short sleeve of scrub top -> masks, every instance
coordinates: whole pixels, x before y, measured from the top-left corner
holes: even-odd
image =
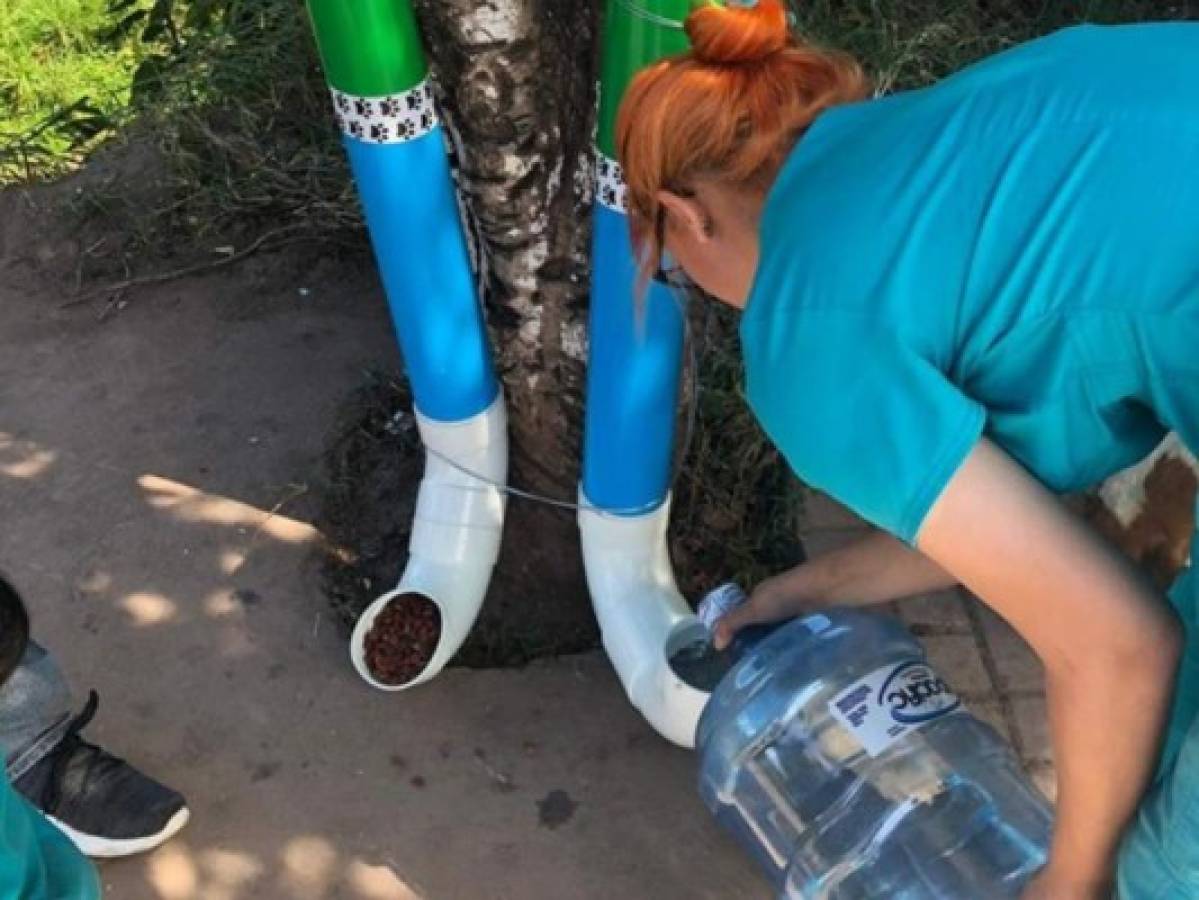
[[[986,418],[983,408],[960,391],[936,366],[864,316],[810,309],[784,320],[773,319],[769,334],[747,344],[754,354],[765,354],[769,359],[747,359],[749,403],[799,478],[817,486],[871,522],[912,544],[929,509],[980,437]],[[795,377],[754,379],[756,372],[793,372]]]

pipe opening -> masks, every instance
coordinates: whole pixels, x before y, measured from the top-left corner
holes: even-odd
[[[711,693],[725,673],[732,667],[734,660],[728,650],[719,651],[713,646],[708,629],[697,620],[683,624],[669,637],[664,647],[664,651],[671,670],[681,681],[693,689],[707,693]]]
[[[440,606],[430,597],[414,592],[405,592],[394,595],[376,614],[363,640],[363,660],[373,680],[389,687],[402,687],[417,679],[425,670],[433,659],[441,639],[442,629],[442,616]]]

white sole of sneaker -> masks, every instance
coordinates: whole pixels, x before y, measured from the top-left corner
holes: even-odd
[[[175,814],[160,831],[152,835],[131,839],[111,839],[79,832],[52,816],[45,817],[68,837],[86,857],[103,859],[125,857],[147,852],[154,849],[174,836],[189,822],[190,810],[185,806]]]

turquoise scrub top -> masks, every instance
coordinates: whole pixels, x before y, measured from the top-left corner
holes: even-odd
[[[1173,428],[1191,449],[1199,448],[1199,23],[1070,28],[985,60],[927,89],[832,109],[821,115],[792,151],[767,199],[761,223],[761,257],[741,327],[749,403],[799,477],[839,499],[866,519],[912,543],[932,505],[981,435],[986,434],[1056,492],[1091,485],[1141,459]]]
[[[98,900],[101,895],[100,884],[95,869],[60,832],[13,790],[4,774],[0,771],[0,897],[4,900]]]

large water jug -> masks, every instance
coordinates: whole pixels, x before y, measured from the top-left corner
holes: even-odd
[[[711,812],[757,858],[777,886],[780,897],[828,900],[987,900],[1014,897],[1046,860],[1053,815],[1049,804],[1026,777],[1012,751],[993,729],[971,716],[927,662],[923,649],[897,619],[881,614],[844,608],[796,619],[746,648],[740,660],[721,678],[699,722],[700,791]]]

